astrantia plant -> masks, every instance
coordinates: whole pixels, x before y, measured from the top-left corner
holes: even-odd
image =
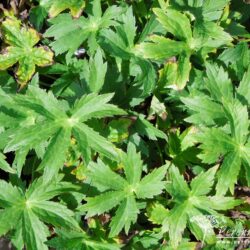
[[[74,218],[74,213],[58,202],[50,201],[54,197],[66,192],[77,190],[77,187],[67,182],[60,182],[60,179],[55,180],[45,185],[41,178],[33,182],[27,190],[24,190],[22,186],[13,185],[2,180],[0,181],[1,190],[0,205],[3,210],[1,210],[1,221],[0,234],[2,235],[13,229],[15,238],[14,243],[20,250],[24,244],[27,249],[49,249],[45,244],[46,239],[49,235],[49,228],[43,223],[48,223],[57,226],[80,230],[80,228],[77,222]]]
[[[216,23],[197,18],[192,29],[191,21],[188,16],[178,11],[171,8],[167,8],[164,10],[157,8],[153,10],[158,20],[167,32],[174,36],[175,39],[170,39],[163,36],[153,35],[149,38],[149,42],[143,43],[138,46],[139,53],[147,58],[158,59],[169,59],[172,57],[178,57],[177,62],[167,62],[161,71],[161,75],[166,81],[167,87],[180,90],[184,88],[189,78],[189,74],[191,69],[190,58],[193,54],[194,55],[205,61],[207,54],[218,48],[231,42],[233,38],[228,34]]]
[[[94,94],[84,95],[81,99],[76,101],[73,107],[70,108],[68,104],[57,100],[53,95],[35,87],[30,86],[25,96],[23,95],[15,95],[13,98],[14,105],[30,110],[34,112],[33,123],[29,126],[25,126],[5,131],[2,135],[8,137],[8,143],[4,148],[4,152],[17,151],[24,148],[28,150],[34,149],[36,145],[41,144],[49,140],[48,146],[41,163],[37,169],[44,169],[44,176],[47,181],[51,180],[58,172],[63,165],[66,153],[73,135],[77,141],[85,161],[88,162],[91,156],[90,148],[99,152],[112,159],[118,158],[118,154],[113,145],[87,125],[83,123],[90,119],[124,114],[126,113],[114,105],[106,103],[112,98],[112,94],[98,95]],[[55,153],[58,156],[54,158]]]
[[[171,245],[176,248],[181,240],[182,234],[185,228],[188,227],[197,239],[212,244],[216,242],[216,238],[211,223],[208,218],[209,215],[219,216],[215,210],[225,210],[230,209],[242,203],[240,200],[235,200],[231,197],[217,196],[208,196],[212,187],[216,171],[218,167],[217,166],[210,169],[206,172],[200,174],[192,180],[189,187],[181,175],[176,167],[171,167],[170,172],[170,183],[167,184],[167,190],[172,197],[172,200],[174,204],[173,208],[171,209],[162,223],[163,225],[163,231],[168,230]]]
[[[237,181],[237,176],[239,175],[241,166],[242,166],[248,185],[250,184],[249,173],[250,163],[249,152],[249,126],[250,124],[248,112],[249,105],[246,103],[249,95],[248,90],[250,81],[250,69],[245,73],[237,88],[233,87],[232,82],[223,68],[215,65],[207,65],[207,78],[204,79],[204,91],[208,91],[208,95],[203,92],[197,92],[189,97],[182,98],[183,101],[193,114],[186,120],[200,126],[201,132],[198,136],[197,140],[201,143],[200,147],[202,151],[199,155],[203,162],[208,163],[215,163],[221,157],[223,157],[223,162],[218,173],[218,181],[217,189],[218,194],[225,194],[228,188],[233,194],[234,190],[234,185]]]
[[[163,181],[166,171],[166,165],[154,170],[146,176],[142,178],[143,163],[133,144],[128,144],[127,154],[124,154],[121,159],[121,164],[124,169],[125,178],[121,177],[118,173],[113,172],[110,168],[100,161],[96,165],[96,163],[90,165],[90,171],[89,175],[91,179],[91,185],[95,186],[100,192],[106,191],[92,198],[87,198],[87,203],[80,208],[82,210],[87,212],[87,217],[95,215],[99,215],[110,210],[111,209],[118,206],[118,208],[110,226],[111,227],[110,236],[116,236],[124,227],[127,234],[131,225],[131,224],[136,222],[139,211],[140,204],[136,202],[139,199],[148,199],[152,198],[158,194],[161,193],[164,188],[165,182]]]
[[[146,250],[245,249],[249,248],[249,220],[250,150],[250,55],[249,44],[250,6],[249,1],[237,0],[163,0],[118,1],[105,0],[26,0],[20,1],[2,1],[0,5],[0,189],[0,237],[15,250],[102,250],[135,249]]]

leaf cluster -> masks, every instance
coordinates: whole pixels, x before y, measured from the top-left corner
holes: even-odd
[[[249,237],[249,220],[250,150],[250,69],[249,30],[250,6],[246,1],[224,0],[142,0],[138,1],[82,0],[35,0],[31,1],[8,1],[0,6],[0,47],[0,190],[0,236],[10,241],[13,249],[42,250],[52,249],[65,250],[104,250],[133,249],[192,250],[200,248],[228,250],[247,248],[246,242],[237,239]]]

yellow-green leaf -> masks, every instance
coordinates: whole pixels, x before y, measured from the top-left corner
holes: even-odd
[[[3,35],[3,39],[7,47],[3,49],[2,53],[0,55],[0,70],[5,70],[14,65],[18,63],[16,74],[17,80],[19,84],[23,87],[32,77],[35,72],[36,66],[43,66],[50,65],[53,61],[53,52],[47,48],[42,46],[38,47],[33,47],[39,42],[40,38],[38,33],[32,28],[27,27],[22,25],[20,21],[13,16],[8,16],[2,23],[1,27],[1,31]]]
[[[50,17],[54,17],[61,13],[63,11],[67,9],[69,9],[72,16],[75,17],[79,17],[81,14],[85,6],[85,0],[41,0],[40,3],[40,5],[44,6],[44,7],[49,9],[49,15]]]

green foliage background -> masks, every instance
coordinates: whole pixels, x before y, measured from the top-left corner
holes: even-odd
[[[0,103],[0,235],[10,240],[15,249],[44,250],[51,248],[60,250],[173,249],[248,249],[250,236],[249,220],[250,152],[249,114],[250,102],[250,6],[248,1],[232,0],[143,0],[128,1],[94,0],[32,0],[1,4]]]

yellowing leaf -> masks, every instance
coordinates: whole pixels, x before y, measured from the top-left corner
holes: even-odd
[[[50,17],[54,17],[61,13],[63,11],[67,9],[69,9],[72,16],[75,17],[79,17],[81,14],[85,6],[85,1],[83,0],[41,0],[40,3],[42,5],[49,8],[49,15]]]
[[[38,47],[33,47],[38,43],[40,39],[39,34],[34,29],[23,26],[20,21],[13,16],[9,16],[2,22],[1,29],[1,33],[2,31],[4,41],[7,45],[0,55],[0,70],[5,70],[14,65],[18,63],[16,74],[17,80],[19,84],[23,87],[31,78],[35,71],[36,66],[43,66],[50,65],[53,61],[53,53],[47,48],[42,46]]]

